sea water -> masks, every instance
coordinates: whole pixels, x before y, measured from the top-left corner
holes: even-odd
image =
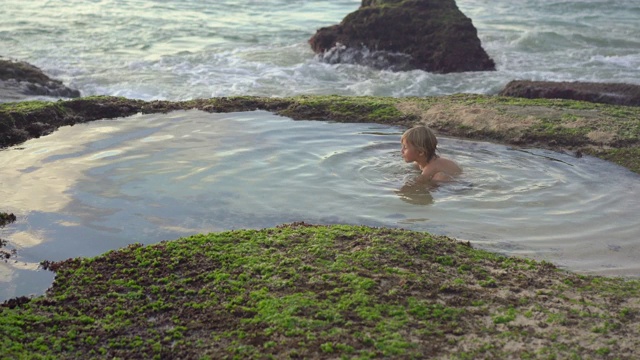
[[[392,227],[431,232],[471,242],[473,246],[509,255],[549,261],[569,270],[602,275],[640,276],[640,223],[636,220],[640,210],[640,176],[623,168],[589,156],[581,157],[538,149],[517,148],[482,142],[440,137],[441,156],[456,160],[465,170],[457,182],[433,188],[415,185],[416,167],[404,162],[399,152],[402,128],[375,124],[348,124],[319,121],[295,121],[263,111],[216,114],[193,110],[98,121],[62,128],[50,135],[1,151],[0,195],[3,211],[14,212],[19,220],[0,231],[18,255],[0,264],[0,299],[29,294],[41,294],[51,283],[53,274],[37,268],[40,261],[93,256],[134,243],[149,244],[194,234],[245,228],[263,228],[298,221],[320,224],[354,224]]]
[[[114,95],[146,100],[181,100],[238,95],[281,96],[308,94],[372,95],[397,97],[443,95],[457,93],[496,94],[511,80],[578,81],[640,83],[640,3],[629,0],[538,0],[522,1],[500,0],[457,0],[458,8],[473,21],[484,49],[496,63],[497,71],[437,74],[420,71],[400,72],[380,71],[357,65],[323,63],[312,51],[307,41],[318,28],[336,24],[360,6],[361,0],[162,0],[2,0],[0,8],[0,56],[29,62],[41,68],[48,74],[81,91],[82,95]]]

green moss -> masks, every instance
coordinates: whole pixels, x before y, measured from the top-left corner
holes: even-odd
[[[546,326],[561,326],[571,316],[572,326],[613,337],[640,331],[632,326],[639,311],[635,303],[616,308],[610,300],[639,295],[640,283],[594,277],[580,277],[560,272],[548,264],[485,252],[448,238],[410,231],[345,225],[323,226],[294,225],[276,228],[204,234],[148,246],[134,245],[90,259],[74,259],[61,263],[54,285],[46,297],[40,297],[15,308],[0,308],[0,327],[2,346],[10,357],[35,356],[58,358],[105,358],[138,356],[144,358],[165,357],[171,354],[197,358],[213,353],[234,357],[292,356],[313,357],[315,353],[336,357],[415,357],[433,350],[444,357],[461,358],[468,356],[502,356],[506,340],[526,342],[528,335],[549,344],[549,351],[560,355],[575,351],[579,354],[589,354],[580,338],[569,340],[564,350],[551,344],[563,337],[551,331],[529,333],[511,329],[504,342],[459,344],[465,338],[451,338],[465,334],[499,334],[498,328],[488,328],[487,324],[510,327],[519,313],[530,320],[546,316]],[[508,293],[520,278],[529,278],[529,291],[542,294],[506,306],[493,287],[481,286],[492,281]],[[572,319],[582,306],[563,294],[567,284],[581,293],[581,298],[590,299],[589,309],[598,309],[600,316]],[[549,290],[549,281],[558,284]],[[529,348],[527,354],[535,354],[535,349]]]
[[[585,135],[591,130],[583,127],[569,127],[565,126],[566,120],[564,121],[552,119],[542,119],[539,123],[531,127],[530,131],[534,137],[539,137],[543,139],[553,138],[555,141],[563,143],[580,144],[588,143]]]
[[[8,112],[26,114],[32,112],[37,111],[54,106],[55,102],[45,101],[23,101],[25,102],[5,103],[0,103],[0,112]]]
[[[595,149],[591,148],[584,151],[586,153],[600,158],[617,164],[626,168],[636,173],[640,174],[640,147],[630,147],[632,148],[609,149]]]

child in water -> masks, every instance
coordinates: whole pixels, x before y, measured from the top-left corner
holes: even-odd
[[[462,173],[462,169],[453,161],[443,158],[436,154],[437,140],[432,131],[426,126],[419,125],[407,130],[402,136],[401,140],[402,148],[401,150],[403,159],[407,162],[415,162],[422,174],[421,180],[433,182],[445,182],[454,180],[455,177]]]

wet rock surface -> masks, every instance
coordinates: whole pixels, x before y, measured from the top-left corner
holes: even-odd
[[[436,73],[495,70],[495,63],[483,49],[472,21],[459,10],[454,0],[363,0],[360,9],[346,16],[340,24],[319,29],[309,42],[313,50],[329,63],[355,63],[373,67],[400,71],[418,69]]]
[[[7,245],[7,241],[1,238],[0,239],[0,260],[4,260],[5,262],[14,255],[17,253],[15,249],[8,250],[3,248]],[[12,223],[16,221],[16,216],[12,213],[0,212],[0,229],[7,225]]]
[[[40,69],[30,64],[24,62],[8,60],[0,58],[0,99],[6,99],[10,101],[16,101],[23,100],[30,96],[46,96],[62,98],[75,98],[80,96],[80,92],[64,85],[61,81],[53,79],[48,76]]]
[[[538,98],[575,100],[616,105],[635,106],[640,106],[640,85],[627,84],[623,83],[602,83],[580,82],[560,82],[515,80],[508,83],[498,95],[505,96],[520,97],[533,99]]]

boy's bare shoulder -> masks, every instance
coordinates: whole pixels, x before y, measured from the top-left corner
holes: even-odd
[[[442,158],[437,159],[438,163],[435,169],[439,172],[442,171],[454,176],[460,174],[462,171],[462,169],[458,164],[451,160]]]
[[[428,167],[424,169],[423,174],[428,180],[439,182],[442,181],[450,181],[454,180],[454,178],[462,173],[462,169],[454,162],[450,160],[442,158],[438,158],[433,161]]]

